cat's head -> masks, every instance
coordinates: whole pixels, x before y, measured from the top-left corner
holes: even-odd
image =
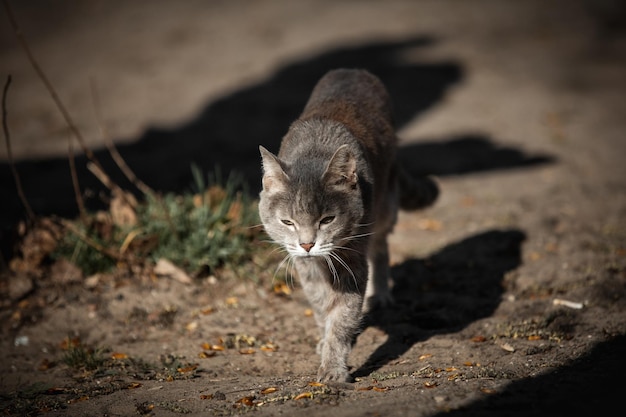
[[[340,247],[345,247],[348,242],[362,234],[364,210],[359,183],[356,158],[347,146],[343,145],[331,154],[312,155],[306,158],[302,158],[292,165],[288,164],[260,146],[263,165],[263,189],[260,196],[259,213],[267,233],[293,256],[323,256]]]

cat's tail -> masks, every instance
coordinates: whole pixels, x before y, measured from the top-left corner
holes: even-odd
[[[399,163],[397,166],[397,174],[399,189],[399,205],[402,210],[415,210],[427,207],[435,202],[439,194],[439,186],[433,177],[428,176],[412,177]]]

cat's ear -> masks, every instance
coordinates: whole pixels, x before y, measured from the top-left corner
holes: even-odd
[[[269,193],[273,193],[285,190],[288,177],[284,171],[280,161],[277,157],[262,146],[258,146],[262,157],[263,176],[262,180],[263,190]]]
[[[347,145],[341,145],[335,152],[328,164],[326,170],[323,175],[323,179],[328,183],[334,185],[346,185],[353,189],[356,186],[358,179],[356,171],[356,159]]]

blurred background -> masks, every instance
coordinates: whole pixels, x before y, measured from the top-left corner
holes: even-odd
[[[106,172],[125,189],[134,190],[105,150],[102,131],[117,144],[121,154],[140,179],[158,191],[184,191],[192,186],[191,165],[210,173],[219,167],[225,177],[232,169],[245,175],[251,193],[257,193],[260,183],[259,143],[275,152],[291,121],[298,116],[314,84],[327,70],[338,67],[366,67],[384,80],[394,101],[402,147],[401,158],[412,173],[448,176],[545,163],[558,163],[565,148],[572,173],[623,176],[626,81],[626,18],[624,1],[613,0],[329,1],[324,0],[194,1],[24,1],[6,0],[30,49]],[[73,135],[18,43],[4,6],[0,11],[0,82],[13,78],[5,101],[13,155],[26,197],[37,215],[75,216],[77,212],[68,160],[68,144]],[[25,218],[8,162],[4,137],[0,149],[0,236],[6,249],[16,222]],[[101,205],[102,184],[86,169],[86,159],[73,141],[80,184],[90,208]]]

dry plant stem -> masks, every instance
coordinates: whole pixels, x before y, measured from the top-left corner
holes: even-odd
[[[6,100],[11,80],[11,76],[9,75],[4,87],[2,97],[2,122],[3,130],[7,152],[9,162],[13,177],[14,178],[18,195],[27,213],[28,217],[31,222],[35,221],[36,217],[26,198],[22,187],[21,180],[14,163],[12,152],[9,129],[8,130]]]
[[[68,156],[70,167],[70,171],[77,204],[79,210],[80,216],[82,222],[86,227],[88,224],[88,220],[84,202],[82,198],[80,190],[80,186],[77,175],[76,171],[74,154],[73,149],[72,142],[70,139],[68,142]]]
[[[92,162],[88,162],[87,165],[88,170],[105,186],[112,191],[117,188],[118,188],[100,166]]]
[[[83,137],[73,121],[69,113],[63,104],[51,83],[37,62],[30,49],[15,19],[11,9],[7,1],[3,0],[3,3],[13,30],[22,48],[26,54],[31,65],[47,89],[57,107],[61,113],[67,125],[72,133],[79,143],[83,151],[89,160],[98,168],[100,172],[104,173],[104,170],[92,151],[86,145]],[[112,188],[120,188],[109,180],[107,187]],[[121,192],[122,198],[126,198],[125,194]]]
[[[160,195],[139,179],[126,163],[110,138],[104,126],[102,115],[100,109],[100,104],[98,92],[94,78],[90,78],[90,83],[92,99],[96,120],[104,142],[112,158],[117,165],[130,182],[145,195],[153,195],[161,206],[167,222],[171,231],[177,240],[180,240],[178,233],[174,225],[168,210]],[[87,166],[99,179],[103,176],[104,172],[99,171],[92,166]],[[125,199],[125,194],[121,194],[123,195]]]
[[[84,234],[75,227],[73,223],[64,219],[60,219],[61,225],[75,235],[86,244],[89,246],[114,260],[119,261],[121,258],[120,254],[115,251],[109,249],[104,247],[93,240]]]
[[[11,8],[6,0],[2,0],[4,5],[11,25],[14,32],[31,65],[41,80],[44,84],[71,131],[78,141],[87,157],[96,163],[98,163],[94,155],[91,151],[85,144],[81,133],[77,128],[65,107],[61,101],[53,86],[35,59],[15,19]]]
[[[140,180],[126,163],[110,138],[104,126],[102,116],[100,109],[99,97],[95,82],[93,78],[90,78],[90,83],[93,107],[97,123],[103,140],[112,158],[124,174],[134,186],[145,194],[154,194],[154,191],[142,181]]]

